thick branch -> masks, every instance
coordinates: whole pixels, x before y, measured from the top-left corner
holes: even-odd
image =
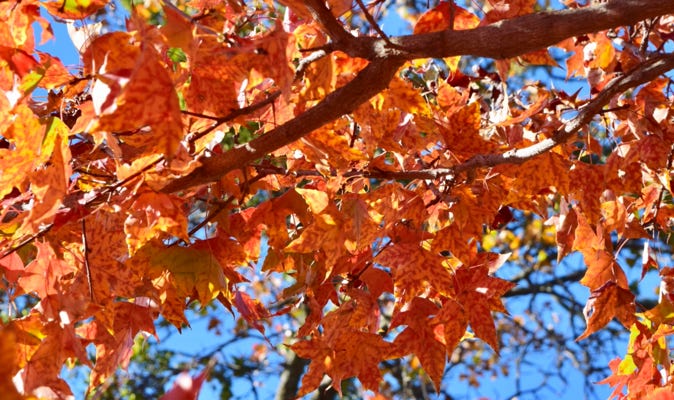
[[[346,85],[330,94],[321,102],[298,117],[293,119],[244,145],[232,149],[221,156],[206,158],[201,160],[202,165],[189,175],[173,182],[163,189],[164,192],[173,192],[197,185],[215,181],[234,169],[240,168],[248,163],[297,140],[328,122],[353,111],[356,107],[387,87],[394,74],[404,62],[398,59],[378,60],[371,63],[355,78]]]
[[[674,1],[648,0],[614,0],[600,5],[584,8],[533,14],[500,22],[470,30],[460,31],[447,31],[418,35],[390,38],[390,43],[382,39],[367,37],[353,37],[340,26],[338,22],[320,1],[313,1],[308,4],[311,11],[337,43],[336,47],[350,55],[369,59],[371,63],[354,80],[329,95],[315,107],[247,144],[233,149],[222,155],[201,160],[202,165],[189,175],[173,182],[162,190],[166,192],[175,192],[197,185],[216,181],[229,172],[245,165],[302,137],[325,124],[353,111],[359,105],[386,88],[396,71],[406,59],[468,55],[501,58],[513,57],[555,44],[566,38],[619,26],[634,24],[642,20],[674,12]],[[539,154],[564,140],[579,129],[580,125],[572,124],[571,130],[560,136],[538,144],[535,149],[523,149],[513,153],[477,157],[458,167],[457,172],[480,166],[488,166],[525,159],[534,155],[525,151]],[[652,78],[672,67],[664,60],[665,65],[653,65],[644,73]],[[639,84],[631,81],[621,81],[618,88],[611,95]],[[581,126],[590,121],[592,108],[584,112],[585,117],[576,119]],[[596,112],[607,103],[596,101],[599,106]]]
[[[305,0],[305,4],[316,21],[320,23],[324,29],[335,43],[344,43],[352,41],[355,38],[348,32],[344,28],[331,12],[326,6],[324,0]]]
[[[298,391],[300,380],[304,371],[305,367],[309,364],[309,360],[304,359],[291,352],[287,355],[285,368],[281,374],[280,381],[277,390],[275,400],[290,400],[295,399]]]
[[[513,57],[556,44],[567,38],[621,26],[633,25],[643,20],[667,14],[674,13],[674,2],[658,0],[614,0],[590,7],[538,13],[501,21],[493,24],[469,30],[448,30],[440,32],[391,38],[392,42],[404,49],[398,52],[392,49],[391,53],[408,59],[432,57],[437,58],[460,55],[471,55],[499,59]]]

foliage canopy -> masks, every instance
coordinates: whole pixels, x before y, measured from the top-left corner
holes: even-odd
[[[589,291],[578,343],[591,343],[604,332],[630,331],[627,353],[611,362],[606,380],[617,397],[667,396],[674,388],[668,338],[673,332],[674,268],[657,257],[672,253],[669,238],[674,222],[671,175],[674,152],[674,95],[669,71],[674,68],[674,1],[618,0],[589,4],[568,0],[554,12],[549,3],[530,0],[415,2],[329,0],[144,2],[130,5],[124,29],[115,31],[105,20],[112,5],[102,0],[11,0],[0,3],[0,265],[2,292],[9,304],[0,333],[0,390],[12,398],[66,398],[73,393],[61,374],[64,365],[89,368],[89,395],[100,399],[120,368],[139,356],[137,338],[155,335],[157,326],[187,327],[187,310],[219,303],[239,318],[234,335],[259,331],[256,360],[273,351],[287,358],[278,398],[292,398],[330,387],[338,393],[366,390],[378,399],[425,391],[424,376],[438,392],[449,363],[470,363],[467,351],[493,366],[500,348],[531,345],[542,332],[553,336],[532,307],[528,315],[509,318],[502,298],[552,293],[573,320],[580,315],[578,292],[561,293],[576,281]],[[81,55],[80,70],[65,67],[58,57],[37,50],[64,20]],[[652,269],[660,284],[658,302],[639,304],[640,282],[628,280],[626,259],[636,255],[642,278]],[[397,10],[413,28],[408,36],[388,36],[380,22]],[[582,255],[584,267],[566,271],[560,262],[574,252]],[[208,374],[224,373],[211,358],[207,369],[193,380],[196,391]],[[507,278],[498,271],[513,262],[521,271]],[[548,84],[562,68],[567,83]],[[179,398],[179,384],[165,398]],[[586,91],[569,93],[572,83]]]

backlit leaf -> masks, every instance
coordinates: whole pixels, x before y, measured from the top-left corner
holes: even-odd
[[[104,7],[105,7],[108,2],[107,0],[61,0],[57,1],[52,1],[43,3],[44,6],[52,16],[63,19],[83,19],[94,13]]]
[[[129,35],[114,33],[98,37],[89,48],[96,49],[91,51],[93,68],[97,68],[98,77],[92,88],[93,103],[98,117],[95,125],[88,128],[114,132],[131,132],[124,137],[124,142],[144,152],[155,151],[169,158],[173,157],[177,151],[182,135],[182,120],[178,99],[172,81],[157,52],[152,47],[135,45]],[[121,54],[119,60],[109,61],[115,54]],[[104,52],[111,47],[113,52]],[[138,54],[138,59],[131,58]]]
[[[376,262],[380,264],[391,268],[394,282],[396,295],[405,303],[411,301],[413,297],[432,289],[440,293],[450,295],[454,290],[454,281],[449,270],[443,263],[443,257],[432,253],[415,244],[409,243],[401,243],[385,248],[376,258]]]
[[[615,316],[624,326],[628,327],[637,320],[634,315],[634,295],[628,290],[620,287],[613,282],[607,282],[606,284],[592,292],[584,311],[585,316],[587,323],[587,328],[576,340],[582,340],[603,327],[611,321]]]
[[[152,276],[159,277],[165,273],[169,274],[169,281],[174,285],[178,296],[184,299],[196,294],[196,299],[203,305],[207,305],[221,293],[228,293],[227,281],[222,267],[214,256],[209,251],[177,246],[166,248],[161,251],[149,244],[140,250],[140,257],[148,259],[148,271]]]
[[[443,1],[439,5],[423,14],[414,26],[414,34],[442,31],[447,29],[462,30],[476,28],[479,24],[479,19],[475,15],[451,2]]]
[[[143,246],[148,242],[156,238],[157,234],[162,232],[188,241],[187,232],[187,219],[182,209],[182,203],[180,199],[165,194],[152,192],[144,192],[137,197],[134,202],[130,205],[127,218],[124,224],[124,231],[126,234],[126,241],[129,247],[129,252],[132,254]]]

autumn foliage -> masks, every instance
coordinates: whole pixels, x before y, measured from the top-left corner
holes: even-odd
[[[548,225],[559,261],[574,251],[582,254],[586,269],[580,282],[588,289],[583,340],[616,320],[632,333],[626,355],[610,363],[615,396],[669,398],[674,371],[667,340],[674,332],[674,264],[660,265],[647,243],[670,233],[674,219],[671,176],[674,153],[673,83],[667,72],[674,68],[674,2],[656,0],[609,1],[594,5],[568,0],[563,11],[544,11],[534,0],[442,1],[407,16],[413,27],[411,36],[387,37],[376,21],[386,2],[352,0],[260,2],[191,0],[174,4],[154,0],[131,6],[124,28],[84,37],[79,68],[66,68],[56,55],[41,52],[38,45],[52,39],[52,25],[106,13],[106,1],[8,1],[0,2],[0,273],[3,293],[14,304],[29,304],[20,312],[12,311],[0,330],[0,391],[6,399],[69,397],[71,390],[61,375],[62,367],[77,364],[90,368],[89,393],[95,393],[118,369],[128,366],[136,336],[154,334],[158,318],[180,329],[189,324],[184,311],[192,304],[220,303],[262,335],[276,319],[302,311],[299,324],[282,348],[310,361],[297,396],[315,391],[327,375],[338,392],[344,379],[356,377],[363,387],[384,397],[382,361],[411,357],[439,389],[449,355],[464,341],[478,338],[498,353],[501,341],[494,316],[508,312],[501,300],[516,284],[494,275],[510,256],[482,239],[522,215],[535,215]],[[643,275],[654,268],[661,277],[660,300],[652,310],[640,309],[616,253],[626,242],[643,241]],[[559,65],[570,80],[583,80],[585,96],[521,77],[526,69]],[[282,274],[286,282],[271,301],[251,289],[246,275],[258,265],[264,274]]]

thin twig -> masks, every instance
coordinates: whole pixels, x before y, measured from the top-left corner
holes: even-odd
[[[222,124],[230,121],[241,116],[249,114],[258,110],[274,102],[280,95],[282,91],[277,91],[270,94],[267,98],[249,106],[237,109],[222,117],[217,117],[209,116],[183,111],[186,114],[214,120],[212,125],[200,132],[196,132],[188,136],[187,141],[193,143],[197,140],[205,136]]]
[[[394,45],[389,38],[383,31],[373,17],[369,12],[364,4],[361,0],[356,0],[359,6],[363,12],[367,21],[368,21],[374,30],[378,33],[381,38],[385,40],[388,45],[394,46]]]
[[[313,52],[308,56],[300,60],[297,66],[296,71],[294,76],[294,80],[297,81],[303,77],[306,70],[310,64],[328,55],[330,53],[326,50],[322,49]]]
[[[476,155],[465,162],[454,167],[454,173],[468,172],[480,167],[490,167],[503,164],[520,164],[534,157],[544,153],[565,142],[589,123],[602,109],[607,104],[616,96],[627,90],[651,81],[660,75],[674,68],[674,55],[670,54],[648,60],[628,74],[616,78],[607,84],[604,90],[599,93],[596,97],[581,108],[577,116],[563,126],[551,137],[524,148],[512,150],[504,153],[483,155]]]
[[[345,30],[338,20],[327,7],[323,0],[306,0],[305,4],[314,18],[325,30],[335,43],[340,44],[345,44],[351,42],[355,37]]]
[[[455,4],[454,0],[450,0],[449,3],[449,11],[450,15],[449,24],[449,30],[454,30],[455,16],[456,11],[455,8]]]
[[[82,218],[81,222],[82,230],[83,257],[84,264],[87,281],[90,294],[90,299],[93,304],[95,301],[93,288],[91,272],[90,267],[88,256],[89,252],[86,235],[86,229],[85,218]]]
[[[240,116],[254,112],[267,105],[274,102],[280,96],[281,92],[276,91],[263,100],[252,105],[235,110],[225,116],[216,118],[213,124],[203,131],[195,133],[190,137],[187,138],[188,142],[192,143],[211,132],[223,123],[228,122]],[[161,156],[126,178],[111,185],[105,188],[96,196],[85,202],[82,206],[86,207],[99,200],[102,196],[110,194],[119,188],[134,180],[153,167],[165,160],[165,156]],[[53,227],[53,223],[45,226],[35,233],[22,240],[17,244],[8,248],[0,254],[0,259],[22,248],[33,241],[42,237],[50,231]],[[213,117],[202,115],[197,115],[200,117],[213,119]]]
[[[657,223],[657,216],[659,212],[662,201],[664,197],[665,185],[661,185],[658,198],[654,208],[655,214],[653,219],[657,227],[659,227]],[[670,148],[670,152],[668,157],[667,166],[667,171],[671,171],[674,161],[674,143]]]

